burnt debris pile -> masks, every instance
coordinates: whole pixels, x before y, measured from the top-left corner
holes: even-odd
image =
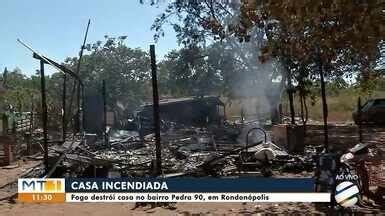
[[[269,141],[269,133],[265,137],[263,129],[231,124],[219,126],[215,124],[205,128],[181,125],[174,122],[169,122],[172,127],[161,133],[162,176],[166,177],[189,176],[236,176],[247,175],[264,176],[306,173],[310,174],[313,168],[313,157],[318,153],[312,148],[302,155],[290,154],[284,149]],[[156,168],[155,139],[154,133],[149,133],[141,137],[140,132],[134,131],[110,129],[106,143],[104,138],[99,138],[94,134],[85,134],[84,138],[80,137],[74,137],[62,143],[53,143],[49,147],[49,171],[47,175],[58,177],[63,176],[92,177],[108,177],[129,176],[136,177],[153,176]],[[43,159],[39,153],[29,158]],[[35,139],[36,145],[39,146],[40,139]],[[243,134],[248,137],[240,138]],[[256,128],[258,132],[252,133]],[[249,132],[243,132],[246,128]]]

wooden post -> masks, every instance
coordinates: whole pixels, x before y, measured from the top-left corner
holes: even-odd
[[[65,142],[66,138],[66,106],[66,89],[67,77],[65,73],[63,75],[63,88],[62,103],[62,107],[63,111],[62,116],[62,135],[63,143]]]
[[[106,83],[104,79],[102,82],[102,86],[103,104],[103,134],[105,145],[108,145],[110,147],[108,140],[107,131],[107,114],[106,91]]]
[[[81,129],[81,117],[82,119],[81,114],[81,89],[80,89],[81,87],[80,82],[78,82],[77,87],[77,115],[78,113],[77,117],[77,121],[78,131],[76,131],[80,133]]]
[[[85,131],[84,125],[86,120],[85,119],[86,116],[85,115],[86,110],[85,107],[85,89],[84,84],[82,85],[81,98],[82,98],[81,103],[81,114],[82,112],[81,120],[82,118],[81,123],[82,121],[81,128],[82,132],[86,132]]]
[[[162,171],[161,162],[161,149],[160,130],[160,126],[159,105],[159,99],[157,81],[157,71],[155,55],[155,46],[150,44],[151,69],[152,73],[152,79],[153,101],[153,115],[154,125],[156,145],[156,152],[155,175],[160,175]]]
[[[2,127],[3,131],[2,132],[2,136],[4,136],[8,135],[9,121],[7,120],[9,120],[7,115],[3,113],[2,116]]]
[[[240,115],[241,119],[240,118],[241,121],[242,126],[244,123],[244,117],[245,119],[244,114],[244,107],[242,106],[240,111]]]
[[[34,126],[34,112],[33,114],[34,110],[34,104],[33,102],[34,98],[32,93],[31,96],[31,100],[32,98],[31,107],[30,122],[31,120],[30,132],[31,136],[33,134]]]
[[[41,88],[42,108],[42,115],[43,131],[43,135],[44,141],[43,139],[44,155],[44,160],[45,170],[47,174],[49,172],[48,155],[48,144],[47,125],[47,119],[48,121],[47,114],[46,94],[45,78],[44,69],[44,60],[40,60],[40,68],[41,84]]]
[[[27,145],[27,155],[31,155],[32,153],[32,148],[31,143],[32,145],[31,140],[31,134],[30,132],[26,132],[24,135],[24,139]]]

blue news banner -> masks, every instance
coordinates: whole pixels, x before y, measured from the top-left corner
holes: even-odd
[[[314,192],[314,180],[311,178],[261,178],[255,177],[233,178],[172,178],[168,179],[160,178],[65,178],[65,188],[66,202],[330,202],[330,193],[318,193]]]

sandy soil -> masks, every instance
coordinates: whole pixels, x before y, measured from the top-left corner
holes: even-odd
[[[5,215],[15,216],[24,215],[32,216],[57,215],[69,215],[73,216],[94,215],[108,215],[112,216],[127,215],[216,215],[245,215],[265,213],[280,214],[297,213],[295,214],[322,213],[315,210],[314,204],[267,204],[245,203],[176,203],[168,207],[155,207],[148,205],[135,208],[135,203],[86,203],[40,204],[30,204],[18,202],[14,203],[7,201],[0,201],[0,216]],[[32,167],[37,165],[41,161],[18,161],[11,166],[0,168],[0,187],[12,182],[16,181],[18,177]],[[0,197],[4,197],[16,192],[17,188],[2,188],[0,191]]]
[[[17,192],[17,179],[31,168],[36,166],[40,164],[42,162],[40,161],[26,161],[20,160],[8,166],[2,167],[0,167],[0,200],[7,197],[11,196]]]
[[[73,203],[51,204],[34,204],[18,203],[0,202],[0,215],[18,216],[22,215],[35,216],[55,215],[85,216],[92,215],[99,216],[106,215],[110,216],[131,215],[181,215],[185,216],[200,215],[353,215],[385,215],[385,211],[378,209],[358,207],[337,212],[334,210],[329,210],[325,207],[321,207],[316,208],[316,204],[306,203],[278,203],[274,204],[268,203],[181,203],[173,204],[168,207],[152,207],[148,205],[136,208],[134,203]]]
[[[91,215],[99,216],[106,215],[115,216],[126,215],[210,215],[252,215],[277,214],[316,215],[325,214],[316,210],[314,204],[269,204],[241,203],[212,203],[208,204],[196,203],[181,203],[175,204],[175,208],[169,209],[162,207],[158,207],[152,208],[151,206],[139,207],[134,210],[134,203],[117,203],[111,204],[105,203],[99,204],[89,203],[73,204],[69,203],[59,204],[28,204],[20,203],[12,204],[5,202],[0,203],[0,215],[14,216],[25,215],[31,216],[60,215],[84,216]]]
[[[106,215],[110,216],[131,215],[182,215],[186,216],[193,215],[288,215],[292,214],[297,215],[325,215],[329,214],[325,208],[321,209],[317,208],[315,204],[307,203],[279,203],[275,204],[267,203],[180,203],[172,204],[168,207],[155,207],[148,205],[135,208],[135,203],[71,203],[49,204],[33,204],[5,201],[0,201],[0,216],[14,216],[25,215],[32,216],[59,215],[81,216],[94,215],[99,216]],[[32,167],[37,165],[40,161],[21,161],[11,169],[0,168],[0,187],[8,183],[15,181],[17,177]],[[373,211],[371,210],[360,209],[359,212],[365,214],[379,214],[382,210],[377,209]],[[14,193],[17,189],[13,188],[9,191],[4,188],[0,190],[0,195],[8,195]],[[303,172],[298,176],[307,176]]]
[[[0,187],[8,183],[15,181],[17,181],[18,177],[28,170],[29,169],[41,163],[41,161],[33,161],[31,160],[25,161],[20,160],[15,163],[11,164],[10,166],[0,167]]]

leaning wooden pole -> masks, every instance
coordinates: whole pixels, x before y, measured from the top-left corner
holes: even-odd
[[[83,132],[83,124],[84,124],[83,120],[84,110],[83,103],[84,97],[82,100],[82,91],[83,93],[84,89],[80,89],[85,86],[82,86],[80,80],[77,84],[77,110],[78,116],[77,121],[78,121],[77,125],[79,126],[79,132]],[[80,79],[80,67],[83,54],[83,53],[87,39],[89,27],[90,25],[90,20],[89,18],[85,34],[81,48],[79,53],[79,57],[76,71],[79,78]]]
[[[41,91],[42,109],[42,113],[43,133],[43,138],[44,158],[45,171],[46,175],[49,171],[48,156],[48,137],[47,132],[48,134],[47,127],[47,120],[48,122],[47,113],[46,94],[45,76],[44,69],[44,60],[40,60],[40,66],[41,86]]]
[[[159,105],[159,97],[158,93],[157,76],[157,71],[155,55],[155,46],[150,44],[151,69],[152,73],[152,79],[153,101],[153,115],[155,134],[155,138],[156,142],[155,144],[156,156],[155,171],[154,175],[159,175],[162,173],[161,160],[161,149],[160,130],[160,126]]]

